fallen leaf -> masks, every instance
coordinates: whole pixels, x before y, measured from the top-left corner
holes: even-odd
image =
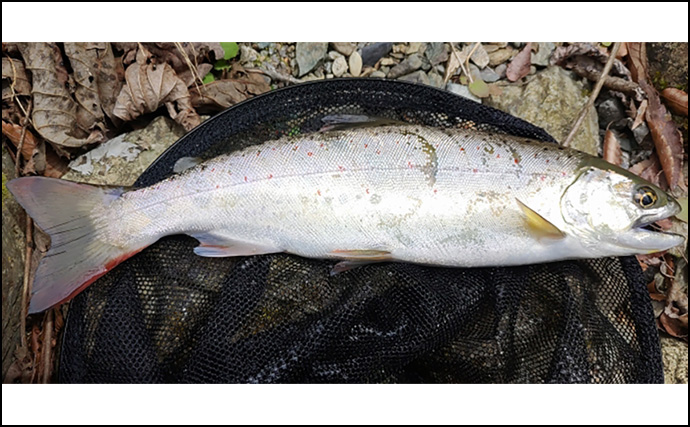
[[[622,162],[622,153],[621,149],[620,144],[613,130],[607,129],[604,138],[603,159],[610,163],[615,165],[620,166]]]
[[[179,73],[178,72],[178,77],[184,82],[187,87],[191,87],[194,83],[195,76],[191,69],[188,68]],[[198,66],[197,69],[198,76],[202,78],[202,83],[208,83],[204,80],[207,76],[211,76],[213,79],[213,75],[209,73],[213,68],[213,65],[209,63],[203,63]]]
[[[626,56],[628,55],[627,44],[626,42],[621,42],[621,45],[617,54],[616,53],[616,58],[621,59]]]
[[[460,67],[461,61],[459,54],[453,43],[450,43],[451,50],[448,61],[446,64],[446,69],[444,79],[445,84],[449,81],[450,77],[454,75],[457,69]]]
[[[683,153],[682,138],[676,124],[671,118],[666,109],[660,101],[659,95],[656,91],[645,79],[640,82],[640,87],[647,93],[649,102],[646,114],[647,124],[655,144],[656,151],[658,155],[667,181],[671,189],[675,188],[679,183],[683,158]]]
[[[659,319],[665,331],[671,335],[678,338],[687,338],[688,334],[688,314],[686,313],[685,315],[674,317],[670,316],[666,310],[660,315]]]
[[[237,43],[235,42],[220,42],[221,48],[223,49],[224,53],[223,58],[224,60],[228,60],[234,58],[239,52],[239,47]],[[217,59],[219,59],[218,56]]]
[[[489,90],[489,94],[492,96],[500,96],[503,92],[502,87],[496,84],[492,84],[494,83],[488,85]]]
[[[506,72],[507,80],[514,82],[529,74],[531,62],[531,42],[529,42],[513,59],[508,65]]]
[[[8,79],[9,81],[6,85],[3,81],[2,92],[2,100],[4,101],[12,99],[14,95],[31,96],[31,85],[28,80],[23,62],[19,60],[6,57],[2,57],[2,79]]]
[[[96,130],[90,134],[79,128],[77,116],[77,105],[70,95],[65,86],[65,74],[64,67],[55,61],[57,46],[46,43],[17,43],[27,69],[32,73],[32,95],[33,99],[32,118],[34,129],[46,140],[54,144],[67,147],[79,147],[104,140],[104,135],[100,130]]]
[[[468,85],[469,91],[478,97],[483,98],[490,96],[490,91],[488,86],[483,80],[477,79]]]
[[[649,158],[632,166],[629,170],[633,173],[665,190],[668,189],[668,184],[662,170],[660,161],[655,152]]]
[[[126,69],[125,74],[126,83],[118,96],[114,110],[114,115],[125,121],[133,120],[143,114],[156,111],[161,105],[165,105],[171,117],[188,130],[200,124],[200,118],[192,106],[189,92],[184,82],[178,78],[171,66],[167,63],[157,64],[151,61],[149,52],[141,45],[137,53],[137,60]]]
[[[572,43],[566,46],[561,46],[555,49],[551,56],[549,61],[551,65],[561,65],[567,68],[584,68],[591,67],[592,62],[586,61],[587,58],[594,61],[598,66],[598,72],[602,70],[609,57],[608,50],[601,50],[591,43]],[[615,59],[609,75],[616,76],[620,76],[627,79],[631,79],[631,72],[622,61]],[[581,64],[577,65],[585,60],[586,65]]]
[[[688,116],[688,94],[684,91],[674,88],[666,88],[660,94],[665,103],[671,110],[673,112],[678,115]]]
[[[85,132],[89,132],[97,128],[105,132],[104,114],[102,109],[98,86],[97,74],[94,68],[98,57],[98,48],[87,49],[87,43],[64,43],[65,55],[69,58],[71,66],[73,70],[73,74],[76,85],[75,96],[77,104],[77,125]],[[105,47],[101,46],[101,50],[106,50]],[[107,45],[107,43],[102,43],[102,45]]]
[[[271,88],[262,76],[262,73],[244,69],[240,66],[235,64],[230,75],[231,79],[216,80],[197,88],[193,88],[189,91],[192,97],[192,103],[195,107],[207,109],[213,111],[226,108],[244,100],[253,95],[257,95],[268,91]]]
[[[647,99],[644,99],[641,103],[639,108],[636,109],[635,114],[635,119],[631,127],[631,131],[637,128],[645,119],[645,114],[647,109],[648,103]]]

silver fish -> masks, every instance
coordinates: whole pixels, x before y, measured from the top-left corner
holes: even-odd
[[[367,262],[396,261],[448,266],[507,266],[579,258],[587,258],[655,252],[681,244],[684,236],[646,230],[644,226],[680,212],[679,204],[659,188],[629,172],[581,152],[520,137],[463,129],[441,129],[411,125],[387,124],[280,138],[209,160],[151,186],[134,190],[100,187],[41,177],[18,178],[6,185],[41,228],[51,235],[52,245],[36,272],[30,311],[38,312],[68,299],[121,262],[166,235],[186,233],[200,241],[194,252],[207,257],[242,256],[286,252],[307,257],[341,259],[334,269],[337,273]]]

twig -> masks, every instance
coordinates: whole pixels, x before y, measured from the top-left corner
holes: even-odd
[[[636,100],[641,101],[644,97],[643,92],[637,83],[619,77],[611,76],[607,76],[604,80],[603,84],[606,88],[627,94],[634,97]],[[601,78],[602,73],[596,70],[580,66],[576,64],[571,69],[580,76],[597,83]]]
[[[615,42],[611,52],[603,70],[592,92],[588,101],[582,109],[579,116],[570,132],[566,138],[562,143],[562,146],[569,147],[575,135],[581,126],[587,113],[591,107],[593,107],[595,101],[604,83],[605,78],[609,73],[612,67],[621,44],[620,42]]]
[[[43,372],[42,373],[41,383],[46,384],[49,382],[51,375],[52,367],[51,358],[53,325],[54,319],[54,309],[49,309],[46,313],[43,327],[44,335],[42,351]]]
[[[193,80],[196,88],[199,93],[201,93],[198,85],[197,80],[203,83],[203,81],[199,75],[196,67],[191,61],[189,57],[179,42],[173,42],[177,48],[181,53],[185,60],[194,78]]]
[[[30,293],[31,281],[30,282],[31,270],[31,262],[33,247],[33,222],[30,216],[26,213],[25,248],[25,259],[23,283],[22,294],[22,303],[20,315],[21,315],[20,324],[22,336],[22,346],[26,348],[27,345],[25,336],[26,332],[26,319],[28,315],[28,309],[27,305]],[[22,150],[29,118],[28,114],[31,112],[32,105],[30,100],[26,113],[19,142],[17,148],[17,153],[15,165],[16,177],[22,176],[21,167]]]
[[[257,70],[262,73],[268,76],[272,79],[278,81],[293,84],[298,84],[302,82],[292,76],[282,74],[282,73],[278,72],[272,64],[265,63],[263,66],[265,68],[256,68],[252,70]],[[247,69],[248,71],[253,69]]]

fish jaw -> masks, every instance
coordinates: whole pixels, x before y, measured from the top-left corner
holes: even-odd
[[[661,231],[655,231],[645,228],[643,228],[657,221],[671,217],[680,212],[681,208],[677,201],[669,197],[669,203],[664,207],[651,212],[638,220],[630,230],[621,234],[618,238],[619,243],[624,246],[633,249],[650,253],[659,252],[683,244],[686,239],[681,235],[673,233]]]

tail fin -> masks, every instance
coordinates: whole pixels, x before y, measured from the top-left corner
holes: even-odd
[[[12,180],[6,186],[42,230],[51,236],[51,247],[39,264],[34,279],[29,313],[39,312],[70,299],[115,266],[144,248],[122,248],[109,244],[102,240],[100,229],[109,225],[92,214],[98,205],[108,205],[124,192],[123,188],[93,186],[45,177],[25,177]]]

